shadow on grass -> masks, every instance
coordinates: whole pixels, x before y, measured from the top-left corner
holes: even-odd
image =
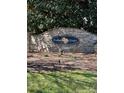
[[[70,72],[71,74],[82,75],[89,78],[93,77],[97,77],[96,73],[95,73],[91,72],[93,73],[85,72],[87,73],[83,73],[79,72],[81,73],[77,72]]]
[[[71,72],[49,72],[51,73],[47,72],[49,73],[40,73],[39,76],[41,75],[46,81],[44,82],[49,82],[49,86],[48,84],[45,88],[42,88],[44,86],[42,86],[37,84],[40,88],[41,86],[41,89],[39,90],[35,90],[36,92],[34,93],[96,93],[96,80],[92,79],[92,77],[96,78],[96,75],[91,73],[87,73]],[[32,77],[35,82],[37,78],[37,74],[36,76],[32,74],[34,76]],[[41,81],[36,82],[38,83],[42,83],[42,79]],[[88,91],[90,92],[83,92],[84,90]],[[30,92],[28,93],[32,93],[34,92]],[[58,86],[56,87],[53,86]],[[88,90],[93,90],[91,91]]]
[[[42,90],[38,90],[34,93],[43,93]]]

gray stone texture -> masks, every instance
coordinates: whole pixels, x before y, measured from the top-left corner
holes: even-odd
[[[62,51],[66,52],[87,53],[92,53],[97,51],[97,36],[88,32],[86,32],[86,31],[82,29],[68,28],[55,28],[57,29],[53,29],[43,33],[44,34],[34,35],[30,35],[32,34],[28,33],[28,45],[27,50],[31,52],[31,51],[34,52],[58,52]],[[73,36],[77,38],[78,38],[79,42],[75,44],[55,44],[52,40],[53,37],[56,36],[63,36],[66,35]]]

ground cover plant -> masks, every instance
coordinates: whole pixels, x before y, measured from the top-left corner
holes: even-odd
[[[96,72],[86,71],[76,70],[78,71],[66,71],[60,72],[62,71],[57,71],[51,72],[51,71],[36,73],[28,72],[28,78],[27,76],[28,84],[27,82],[28,86],[28,92],[26,93],[96,93],[96,87],[97,89],[96,80]]]

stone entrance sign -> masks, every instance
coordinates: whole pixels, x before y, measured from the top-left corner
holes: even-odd
[[[61,51],[68,52],[74,52],[85,53],[89,53],[96,52],[96,49],[97,39],[96,35],[89,33],[83,30],[71,28],[59,28],[57,29],[53,29],[42,34],[36,35],[28,35],[28,51],[34,51],[38,52],[42,51],[47,52],[57,52]]]
[[[77,44],[79,40],[77,40],[79,39],[73,36],[63,35],[65,36],[61,36],[57,35],[59,36],[54,36],[52,39],[52,41],[56,44],[72,44],[70,45],[75,44]]]

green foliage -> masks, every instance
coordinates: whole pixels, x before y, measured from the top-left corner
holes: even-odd
[[[88,31],[91,32],[96,33],[97,31],[97,13],[96,4],[96,0],[28,0],[27,3],[28,3],[27,8],[27,15],[28,21],[27,19],[28,27],[28,32],[39,33],[46,31],[46,30],[58,27],[70,27],[79,28],[83,28]]]
[[[27,85],[28,89],[28,93],[96,93],[97,89],[95,88],[97,88],[96,81],[96,73],[92,72],[76,71],[71,71],[61,72],[58,71],[54,72],[50,72],[34,73],[28,73],[28,79],[27,77],[28,82]]]

